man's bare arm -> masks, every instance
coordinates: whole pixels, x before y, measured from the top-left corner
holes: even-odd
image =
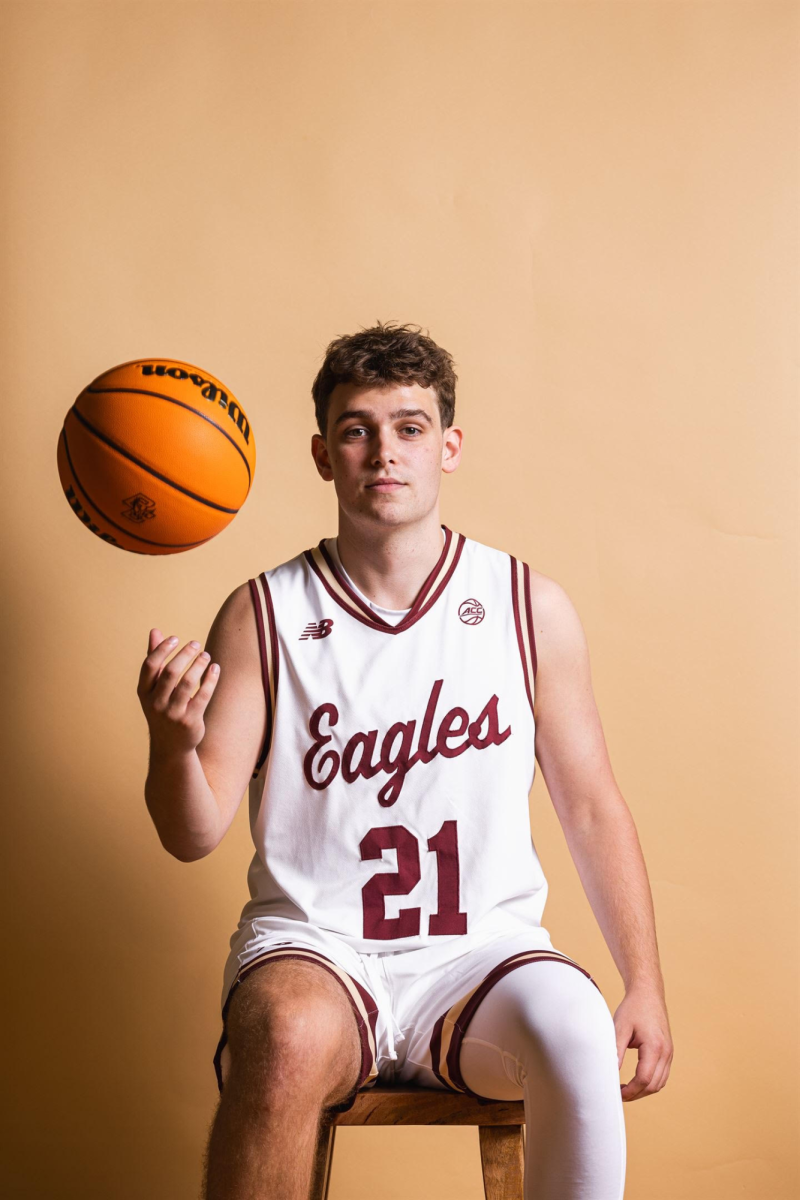
[[[197,651],[185,646],[165,665],[166,648],[157,629],[150,632],[150,652],[142,666],[138,692],[150,729],[150,766],[145,788],[146,803],[164,848],[183,862],[206,856],[218,845],[231,823],[251,777],[266,728],[266,713],[254,612],[247,583],[227,597],[213,623],[205,646],[210,658],[201,663]],[[208,662],[220,665],[215,681],[209,682]]]
[[[633,818],[614,777],[592,688],[588,647],[582,624],[567,594],[555,581],[532,571],[532,600],[538,660],[535,688],[536,755],[584,889],[625,984],[643,981],[662,986],[649,881]]]
[[[635,1077],[621,1088],[624,1101],[660,1090],[668,1076],[673,1053],[658,953],[652,897],[645,863],[632,815],[614,778],[592,687],[588,646],[580,619],[565,591],[553,580],[532,571],[532,602],[538,658],[535,691],[536,755],[584,890],[625,985],[626,996],[614,1015],[620,1067],[627,1046],[638,1047],[639,1059]]]

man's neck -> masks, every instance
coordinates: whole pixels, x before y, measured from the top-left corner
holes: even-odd
[[[367,531],[348,522],[340,511],[337,549],[344,569],[361,592],[379,606],[393,610],[401,610],[411,607],[421,587],[441,556],[444,542],[438,509],[419,522],[396,527],[382,527]]]

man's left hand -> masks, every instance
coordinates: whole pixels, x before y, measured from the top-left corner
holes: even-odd
[[[630,1101],[659,1091],[667,1081],[673,1056],[673,1046],[664,996],[660,989],[654,986],[635,985],[629,988],[614,1014],[619,1068],[621,1069],[625,1051],[630,1047],[638,1048],[638,1063],[634,1077],[627,1084],[620,1084],[622,1101]]]

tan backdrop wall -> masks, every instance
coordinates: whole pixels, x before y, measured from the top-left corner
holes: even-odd
[[[660,1094],[626,1105],[629,1200],[788,1200],[796,1195],[797,757],[797,628],[798,5],[794,3],[565,2],[161,3],[2,5],[5,329],[1,341],[5,403],[3,503],[6,900],[4,1063],[10,1192],[14,1198],[196,1198],[201,1155],[217,1096],[211,1060],[218,1036],[222,963],[244,899],[251,847],[245,805],[216,853],[189,866],[163,852],[143,804],[148,734],[134,689],[150,626],[203,639],[220,602],[238,583],[336,532],[334,491],[319,481],[310,458],[311,383],[329,339],[382,319],[418,322],[457,359],[457,420],[466,430],[464,465],[443,483],[443,518],[452,528],[521,556],[568,589],[588,632],[595,688],[616,775],[637,823],[651,878],[676,1053],[669,1083]],[[185,359],[221,376],[244,404],[260,453],[252,494],[231,527],[197,551],[152,559],[111,549],[79,526],[60,490],[54,451],[62,419],[79,389],[111,364],[151,353]],[[337,1145],[331,1200],[480,1200],[477,1134],[473,1129],[342,1130]],[[613,1012],[623,993],[538,772],[531,799],[533,835],[551,885],[545,921],[556,943],[593,971]]]

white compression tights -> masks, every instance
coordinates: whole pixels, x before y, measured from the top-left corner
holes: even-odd
[[[502,977],[484,997],[467,1028],[460,1054],[461,1074],[468,1087],[483,1097],[524,1100],[526,1138],[524,1200],[622,1200],[626,1165],[626,1139],[613,1018],[601,993],[583,973],[568,965],[548,960],[522,965]]]

